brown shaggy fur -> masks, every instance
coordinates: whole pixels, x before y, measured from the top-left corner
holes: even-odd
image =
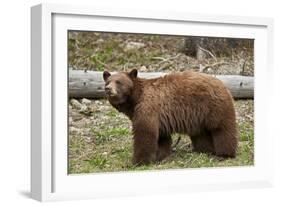
[[[133,125],[134,143],[134,147],[133,164],[146,164],[164,159],[171,153],[171,146],[172,142],[171,135],[174,133],[181,133],[188,134],[191,138],[193,146],[195,151],[202,152],[212,153],[219,156],[228,157],[235,157],[237,146],[237,133],[235,115],[232,96],[228,90],[221,81],[209,75],[189,71],[167,75],[163,77],[151,79],[143,79],[137,77],[137,69],[130,72],[120,72],[112,75],[106,70],[103,75],[105,82],[105,89],[108,100],[117,110],[127,115],[131,120]]]

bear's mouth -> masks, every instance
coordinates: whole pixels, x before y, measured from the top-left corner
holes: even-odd
[[[106,95],[106,96],[110,98],[114,98],[118,97],[118,94],[116,93],[107,92]]]
[[[109,94],[109,97],[117,97],[119,95],[115,94]]]

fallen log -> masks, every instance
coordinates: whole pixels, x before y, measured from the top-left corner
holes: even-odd
[[[89,98],[93,99],[100,98],[104,98],[105,95],[104,90],[104,82],[102,72],[94,71],[88,71],[86,72],[82,70],[69,70],[69,91],[68,89],[69,98]],[[216,75],[215,77],[221,80],[226,86],[230,91],[234,98],[238,99],[253,98],[254,96],[254,77],[249,76],[233,75]],[[154,78],[162,76],[166,74],[161,72],[149,72],[145,73],[139,72],[138,76],[144,78]]]

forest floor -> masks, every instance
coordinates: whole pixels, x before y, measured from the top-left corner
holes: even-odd
[[[145,166],[134,167],[131,162],[133,152],[132,143],[131,123],[127,117],[116,110],[106,100],[70,99],[69,104],[69,144],[68,155],[69,161],[68,170],[69,174],[100,172],[107,172],[140,170],[171,169],[186,168],[240,166],[250,165],[254,164],[254,100],[235,100],[235,107],[237,118],[237,123],[239,130],[239,144],[237,158],[222,159],[210,154],[198,153],[192,151],[191,143],[188,136],[181,135],[181,140],[174,148],[174,152],[166,159],[158,163]],[[156,71],[161,71],[165,72],[174,71],[182,71],[189,69],[197,71],[202,67],[207,68],[204,73],[219,74],[241,74],[241,69],[243,66],[243,75],[249,75],[253,76],[254,71],[253,66],[253,52],[243,48],[239,52],[235,52],[229,57],[217,56],[214,58],[209,58],[199,61],[196,58],[190,57],[181,52],[184,38],[180,37],[151,35],[111,34],[105,34],[89,32],[71,32],[69,35],[69,67],[72,69],[82,69],[102,71],[104,70],[115,71],[128,70],[132,68],[136,68],[143,72]],[[175,143],[178,138],[179,133],[172,136]]]

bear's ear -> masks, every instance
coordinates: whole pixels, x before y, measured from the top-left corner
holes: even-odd
[[[132,78],[136,78],[137,77],[138,71],[135,69],[134,69],[129,72],[129,76]]]
[[[107,71],[104,71],[103,73],[103,77],[104,81],[107,81],[108,77],[112,75]]]

